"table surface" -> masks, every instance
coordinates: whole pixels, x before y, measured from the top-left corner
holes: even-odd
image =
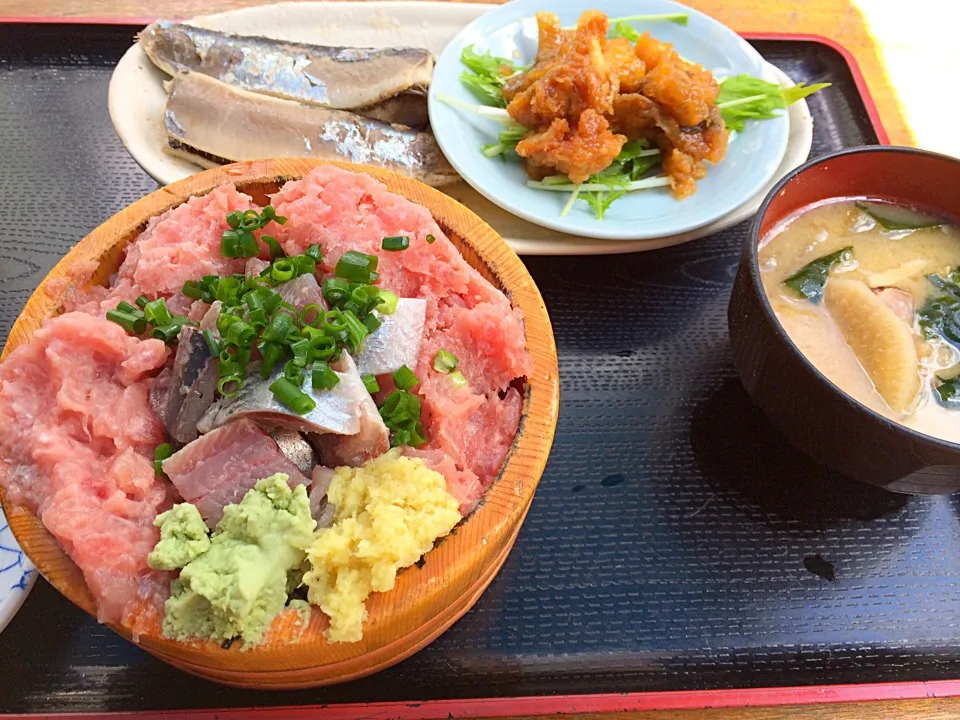
[[[950,21],[960,10],[952,8],[952,0],[912,0],[910,13],[903,13],[903,4],[885,0],[827,0],[685,0],[688,4],[712,15],[740,32],[758,34],[784,32],[827,37],[847,50],[861,70],[884,127],[892,144],[915,145],[952,154],[960,154],[960,136],[936,118],[958,104],[957,95],[945,99],[916,79],[933,58],[941,65],[957,66],[950,54],[958,54],[955,42],[939,44],[956,24]],[[875,718],[894,720],[919,719],[932,720],[960,717],[960,698],[929,698],[913,700],[756,708],[640,712],[614,715],[571,716],[581,718],[628,718],[632,720],[743,720],[798,719],[867,720]],[[164,0],[161,6],[148,0],[0,0],[0,17],[63,18],[106,18],[131,21],[153,18],[161,7],[165,17],[185,17],[264,3],[264,0]],[[930,18],[939,16],[941,20],[931,23]]]

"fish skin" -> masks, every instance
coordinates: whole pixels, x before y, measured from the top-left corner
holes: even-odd
[[[355,114],[388,123],[402,125],[419,130],[426,130],[429,126],[427,99],[427,93],[416,90],[410,90],[367,107],[354,109]]]
[[[200,433],[207,433],[231,421],[243,418],[252,420],[264,427],[280,427],[301,432],[353,435],[361,431],[361,404],[365,398],[370,398],[359,374],[337,373],[341,381],[331,390],[313,391],[308,378],[302,389],[316,400],[316,408],[306,415],[301,416],[289,410],[275,398],[269,387],[283,372],[282,367],[275,371],[269,379],[263,380],[259,373],[259,363],[250,363],[242,389],[233,399],[223,398],[212,406],[197,425]]]
[[[426,313],[426,301],[418,298],[403,298],[398,301],[396,310],[393,314],[380,316],[382,323],[380,327],[366,338],[356,360],[360,374],[380,375],[393,372],[405,365],[412,369],[416,367],[421,345]]]
[[[242,90],[201,74],[188,72],[179,74],[167,83],[168,96],[164,118],[168,141],[165,151],[206,167],[225,163],[279,157],[308,157],[329,160],[342,160],[390,170],[437,187],[458,182],[460,178],[441,152],[433,135],[363,117],[347,111],[311,106]]]
[[[432,55],[426,49],[402,47],[378,49],[322,46],[276,40],[258,36],[242,36],[170,21],[158,21],[145,28],[138,36],[138,42],[151,61],[160,69],[170,75],[187,70],[192,70],[248,90],[320,106],[343,109],[366,107],[413,88],[421,89],[429,86],[433,65]]]
[[[198,437],[197,423],[215,400],[217,381],[216,367],[200,329],[185,325],[180,332],[174,361],[169,375],[154,387],[158,397],[151,396],[155,411],[162,420],[168,435],[176,442],[182,444],[190,443]]]
[[[277,444],[282,454],[302,472],[306,475],[310,475],[313,469],[317,464],[317,459],[312,447],[299,432],[283,428],[271,428],[266,431]]]

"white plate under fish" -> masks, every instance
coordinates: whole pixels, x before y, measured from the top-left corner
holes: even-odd
[[[195,18],[190,23],[223,31],[318,44],[376,47],[404,46],[425,47],[436,56],[469,23],[496,5],[427,2],[292,2],[250,8]],[[804,100],[793,104],[788,111],[790,129],[786,154],[771,181],[752,198],[726,216],[709,225],[682,234],[647,240],[598,240],[560,233],[528,222],[496,206],[463,182],[443,189],[492,225],[518,253],[534,255],[575,255],[646,251],[676,245],[721,231],[753,216],[765,195],[782,176],[805,161],[811,150],[813,121]],[[202,170],[195,164],[162,152],[166,142],[163,118],[166,96],[162,83],[167,77],[155,67],[135,43],[116,66],[109,88],[109,112],[118,136],[139,165],[160,184],[170,184]],[[787,76],[770,64],[767,79],[789,84]]]
[[[4,629],[20,608],[33,586],[37,576],[36,568],[19,547],[1,509],[0,510],[0,632]]]

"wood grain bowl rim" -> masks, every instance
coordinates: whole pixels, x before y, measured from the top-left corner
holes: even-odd
[[[48,294],[51,281],[65,277],[78,262],[94,260],[102,267],[95,279],[103,281],[120,261],[120,249],[139,234],[148,219],[229,181],[251,194],[275,191],[276,186],[325,164],[368,174],[384,183],[388,189],[426,207],[470,264],[501,288],[524,316],[527,347],[534,365],[527,382],[520,427],[500,474],[477,509],[427,555],[422,568],[412,567],[400,573],[393,591],[370,596],[363,640],[353,644],[327,644],[321,636],[327,620],[320,611],[312,612],[310,624],[299,637],[269,639],[261,647],[241,652],[237,647],[225,652],[217,643],[178,643],[151,632],[140,636],[139,643],[145,650],[175,665],[182,663],[211,680],[218,673],[238,674],[237,685],[244,684],[243,673],[267,673],[279,683],[282,672],[301,677],[287,688],[342,682],[340,670],[359,663],[369,654],[404,641],[420,643],[414,647],[402,647],[365,670],[353,670],[353,678],[393,664],[433,639],[469,609],[508,553],[531,502],[553,442],[559,402],[559,377],[556,347],[550,321],[542,297],[524,265],[502,238],[476,214],[437,190],[406,177],[348,163],[301,159],[281,159],[239,163],[207,170],[156,191],[120,210],[74,246],[37,287],[11,330],[0,360],[30,338],[44,320],[60,311],[67,288]],[[33,513],[23,507],[12,507],[0,486],[0,500],[18,542],[48,581],[81,609],[95,616],[94,600],[80,572]],[[111,628],[132,642],[129,630],[110,624]],[[456,606],[457,610],[448,620],[441,611]]]
[[[808,171],[821,165],[846,157],[868,154],[896,154],[922,156],[936,161],[955,165],[960,176],[960,159],[939,153],[906,146],[868,145],[844,149],[813,158],[786,174],[770,191],[759,208],[743,246],[743,257],[746,261],[750,281],[749,287],[758,297],[762,308],[775,333],[820,383],[828,388],[837,400],[854,408],[872,421],[919,444],[925,444],[952,454],[960,454],[960,444],[922,433],[884,416],[853,398],[826,377],[806,356],[791,339],[776,316],[763,287],[759,264],[759,245],[763,238],[761,231],[771,204],[787,189],[791,182]],[[729,332],[740,332],[735,323],[730,322]],[[942,208],[935,208],[940,212],[956,217]],[[777,218],[777,222],[782,221],[785,217]],[[835,197],[850,196],[841,194]]]

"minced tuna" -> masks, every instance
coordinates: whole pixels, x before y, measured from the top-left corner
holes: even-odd
[[[531,372],[521,317],[505,297],[465,261],[434,220],[427,209],[385,189],[384,185],[367,175],[347,172],[331,166],[320,166],[300,181],[286,183],[271,199],[278,215],[287,217],[286,225],[269,224],[265,232],[276,236],[288,254],[302,253],[312,242],[322,245],[325,269],[331,271],[341,255],[350,249],[379,256],[380,284],[403,297],[418,297],[427,300],[427,319],[416,372],[421,381],[416,391],[421,395],[428,442],[416,452],[446,477],[451,491],[461,502],[461,513],[470,512],[497,475],[519,426],[521,398],[510,383]],[[469,388],[457,390],[448,376],[433,370],[432,359],[441,347],[457,356]],[[402,252],[384,252],[381,247],[383,237],[408,235],[411,246]]]
[[[180,293],[185,281],[199,279],[206,275],[225,275],[243,272],[246,260],[228,258],[221,256],[221,235],[227,228],[226,213],[254,207],[252,198],[236,190],[235,186],[228,184],[217,188],[204,196],[192,197],[186,202],[150,220],[136,242],[128,245],[126,255],[111,288],[98,287],[69,290],[65,299],[65,308],[100,315],[113,308],[122,300],[132,303],[139,295],[168,298],[168,305],[172,311],[187,314],[192,302]],[[88,275],[96,269],[95,265],[88,268]]]
[[[156,477],[153,465],[154,448],[165,441],[163,427],[151,409],[145,377],[157,371],[166,361],[168,350],[160,340],[136,340],[114,323],[84,313],[68,313],[47,321],[28,343],[15,350],[0,367],[0,460],[9,467],[3,478],[9,501],[31,507],[82,572],[96,600],[100,620],[122,622],[131,617],[140,599],[155,600],[164,580],[147,566],[147,556],[159,537],[152,520],[171,503],[170,486]]]

